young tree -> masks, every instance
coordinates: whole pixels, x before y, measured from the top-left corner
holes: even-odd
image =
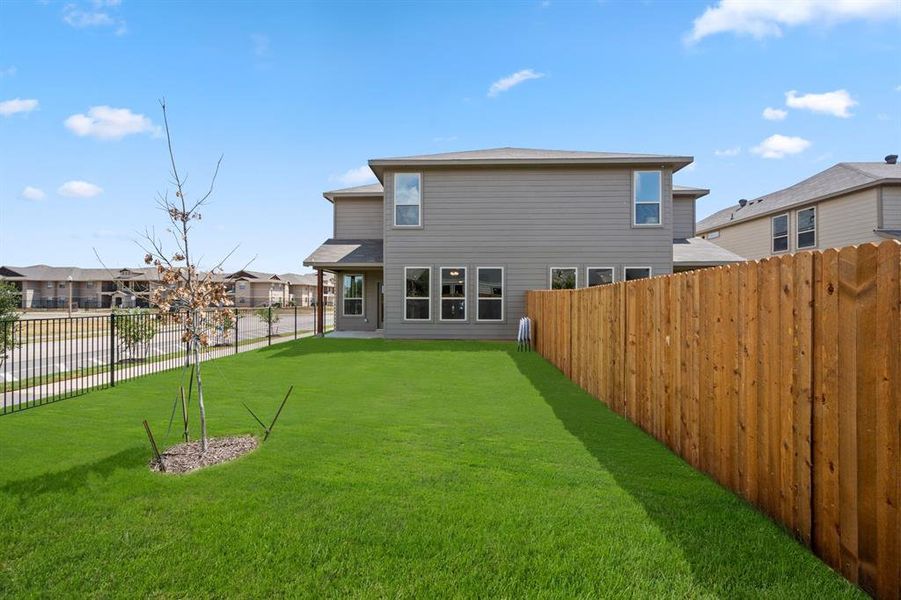
[[[203,218],[200,210],[208,201],[212,195],[222,158],[217,163],[208,190],[196,199],[188,202],[185,189],[185,179],[178,170],[173,149],[165,100],[160,100],[171,168],[171,183],[174,188],[174,200],[167,192],[158,196],[157,206],[165,212],[169,220],[167,230],[176,245],[168,251],[152,229],[144,233],[145,264],[156,266],[160,282],[151,292],[151,303],[164,313],[173,310],[173,318],[183,331],[181,340],[187,345],[188,359],[187,365],[191,367],[197,392],[200,423],[202,452],[207,451],[207,429],[201,370],[201,350],[209,345],[214,334],[222,329],[225,322],[233,317],[230,300],[221,277],[222,265],[234,251],[213,267],[203,272],[199,268],[191,242],[192,227]]]
[[[16,334],[17,323],[19,316],[17,309],[20,304],[19,294],[17,289],[11,284],[4,281],[0,281],[0,365],[6,359],[8,351],[16,345],[17,345]]]
[[[128,355],[130,359],[147,358],[150,343],[158,332],[159,315],[146,308],[134,308],[132,309],[116,309],[112,311],[116,318],[115,334],[119,341],[122,355]],[[136,350],[141,351],[136,354]]]

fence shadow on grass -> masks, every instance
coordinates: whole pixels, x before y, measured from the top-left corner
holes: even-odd
[[[30,478],[9,482],[0,488],[0,494],[16,496],[22,503],[41,495],[53,493],[73,493],[85,486],[90,479],[96,477],[107,479],[117,470],[131,468],[148,462],[148,453],[146,449],[139,446],[135,446],[98,460],[94,462],[75,466],[65,470],[53,472]]]
[[[800,543],[793,543],[789,534],[734,494],[692,468],[664,446],[582,390],[537,354],[526,354],[510,351],[510,355],[522,374],[527,377],[569,433],[579,440],[605,470],[639,503],[669,541],[680,547],[697,583],[715,594],[729,594],[731,581],[747,580],[757,572],[763,574],[755,586],[762,593],[781,597],[791,593],[792,589],[780,589],[823,569],[824,565]],[[772,581],[772,570],[757,570],[753,566],[764,562],[782,566],[787,577]],[[850,598],[860,593],[836,574],[836,589],[846,589]]]

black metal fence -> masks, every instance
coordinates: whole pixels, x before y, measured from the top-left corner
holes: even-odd
[[[114,386],[119,381],[184,366],[188,347],[182,340],[183,331],[176,321],[176,315],[151,311],[120,311],[104,315],[55,318],[27,318],[17,321],[0,323],[5,348],[0,347],[0,374],[2,385],[1,415],[75,396],[90,390]],[[309,335],[314,332],[316,316],[312,307],[232,309],[236,315],[213,333],[203,353],[203,360],[213,359]],[[326,307],[324,315],[325,332],[334,328],[334,308]]]

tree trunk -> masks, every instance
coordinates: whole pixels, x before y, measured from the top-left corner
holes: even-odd
[[[195,372],[197,388],[200,425],[201,431],[201,442],[202,452],[206,452],[208,447],[204,400],[201,373],[201,367],[199,341],[195,340],[193,343],[194,351]]]

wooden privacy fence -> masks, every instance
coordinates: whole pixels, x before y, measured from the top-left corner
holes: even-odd
[[[579,290],[527,292],[527,314],[533,319],[537,350],[581,387],[648,432],[696,468],[707,473],[787,527],[828,564],[878,598],[901,597],[901,478],[899,472],[901,437],[901,317],[901,243],[888,242],[805,253]]]

